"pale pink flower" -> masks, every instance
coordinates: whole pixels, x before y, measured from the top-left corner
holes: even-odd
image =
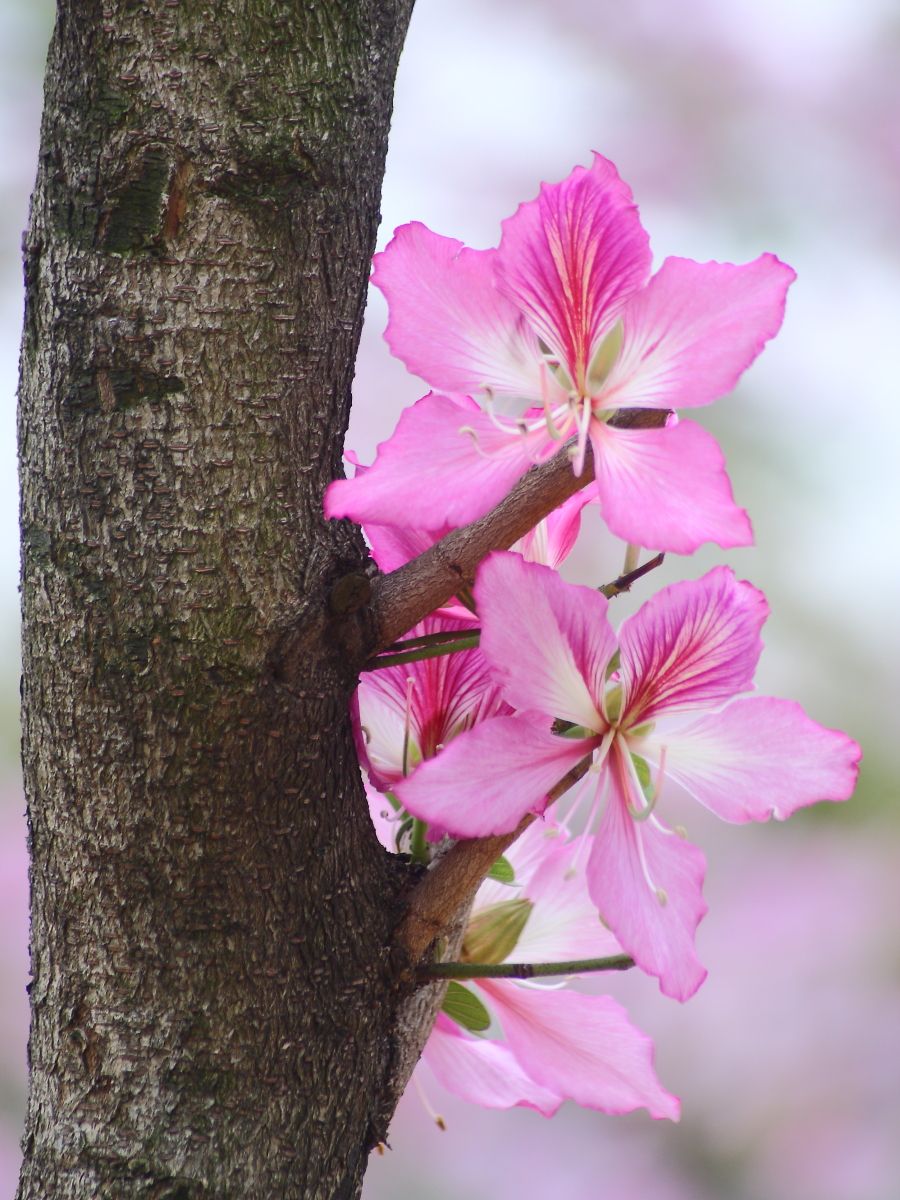
[[[604,920],[640,967],[659,978],[663,992],[683,1000],[692,994],[706,976],[694,949],[694,930],[707,909],[701,896],[705,862],[701,852],[660,821],[655,810],[665,780],[675,781],[721,818],[734,822],[786,817],[797,808],[820,800],[845,800],[853,791],[860,751],[853,739],[815,724],[796,703],[772,698],[734,698],[749,688],[761,649],[760,630],[768,611],[762,594],[720,566],[698,581],[675,584],[661,591],[623,624],[618,641],[607,619],[607,601],[595,590],[566,584],[553,572],[505,552],[488,556],[479,572],[475,592],[482,623],[481,649],[515,715],[497,717],[455,741],[443,754],[398,787],[398,797],[408,811],[464,838],[511,831],[528,812],[542,812],[551,786],[588,755],[593,761],[583,786],[594,810],[607,801],[586,869],[590,893]],[[550,730],[553,718],[573,724],[565,737]]]
[[[444,1012],[439,1016],[422,1057],[444,1087],[467,1101],[491,1108],[530,1107],[550,1117],[566,1098],[610,1114],[646,1107],[653,1117],[679,1119],[679,1101],[662,1088],[652,1068],[652,1041],[631,1024],[623,1008],[608,996],[584,994],[552,984],[485,979],[461,985],[491,1020],[488,1036],[473,1035]],[[549,822],[531,828],[506,856],[515,873],[512,885],[487,879],[476,894],[462,955],[477,955],[475,961],[556,962],[621,954],[621,948],[612,934],[602,926],[586,891],[583,870],[576,869],[580,843],[569,840],[561,828]],[[384,823],[383,798],[369,791],[370,803],[382,843],[391,848],[390,823]]]
[[[429,528],[465,524],[495,505],[530,464],[550,458],[568,438],[574,438],[574,468],[580,474],[588,439],[593,447],[597,490],[606,522],[615,534],[632,543],[687,554],[709,539],[725,546],[748,544],[753,536],[745,512],[736,507],[715,439],[693,422],[671,419],[663,429],[618,429],[608,423],[614,411],[629,408],[668,410],[707,404],[731,389],[782,322],[786,291],[795,273],[769,253],[744,266],[669,258],[651,278],[649,243],[630,193],[611,163],[596,154],[590,168],[576,168],[563,183],[542,186],[539,195],[503,223],[500,245],[494,250],[476,251],[414,223],[401,227],[386,251],[377,256],[373,280],[386,294],[391,312],[386,337],[395,355],[444,395],[430,394],[404,413],[392,438],[380,446],[376,463],[366,474],[332,484],[325,498],[328,516],[401,525],[412,508]]]

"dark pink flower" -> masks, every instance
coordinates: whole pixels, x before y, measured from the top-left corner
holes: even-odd
[[[428,527],[465,524],[493,506],[528,467],[553,455],[564,441],[574,437],[574,468],[580,474],[588,439],[593,445],[597,491],[609,529],[630,543],[687,554],[709,539],[729,547],[753,540],[746,514],[734,505],[721,454],[713,438],[694,422],[671,419],[663,429],[618,429],[608,419],[617,409],[672,409],[704,405],[730,390],[780,325],[793,271],[768,253],[744,266],[669,258],[652,278],[649,243],[630,193],[611,163],[596,154],[590,168],[577,168],[561,184],[543,185],[538,196],[505,221],[497,250],[476,251],[414,223],[400,228],[386,251],[377,257],[373,280],[386,294],[391,312],[386,337],[395,355],[442,394],[430,394],[406,412],[369,473],[333,484],[325,497],[328,516],[400,525],[412,506]]]
[[[701,895],[705,864],[702,853],[658,819],[657,804],[666,779],[677,782],[713,812],[733,823],[786,817],[797,808],[820,800],[847,799],[855,783],[860,748],[846,735],[820,727],[793,702],[768,698],[734,698],[749,688],[761,649],[760,629],[768,613],[763,595],[720,566],[698,581],[675,584],[661,591],[623,624],[618,641],[607,619],[607,600],[592,589],[565,584],[555,573],[508,553],[491,554],[480,569],[475,591],[482,622],[481,650],[515,715],[495,717],[468,733],[396,790],[406,810],[463,838],[511,831],[528,812],[542,812],[549,789],[572,767],[590,755],[592,763],[583,785],[594,809],[606,805],[586,869],[590,893],[605,921],[642,968],[659,978],[663,992],[683,1000],[692,994],[706,976],[694,949],[694,930],[707,909]],[[554,718],[572,723],[565,737],[551,731]]]

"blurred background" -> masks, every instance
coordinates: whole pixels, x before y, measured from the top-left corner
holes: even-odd
[[[866,760],[855,800],[802,813],[786,825],[732,829],[691,809],[683,819],[710,862],[699,947],[711,977],[685,1007],[662,998],[651,980],[632,973],[608,984],[656,1041],[658,1074],[684,1102],[677,1128],[645,1117],[609,1118],[568,1105],[550,1122],[528,1111],[502,1113],[465,1107],[421,1072],[424,1088],[448,1125],[441,1133],[411,1090],[400,1104],[386,1155],[372,1159],[365,1200],[509,1200],[545,1194],[568,1200],[895,1200],[900,1193],[900,830],[895,760],[900,706],[897,531],[900,514],[900,8],[883,0],[419,0],[400,71],[383,206],[382,246],[396,225],[414,218],[477,247],[497,244],[500,220],[597,150],[614,160],[634,191],[659,264],[667,254],[740,262],[771,250],[798,269],[783,330],[728,400],[691,414],[718,435],[727,456],[736,497],[753,515],[757,548],[670,561],[618,610],[623,616],[656,587],[727,561],[766,592],[772,608],[758,683],[761,692],[799,699],[819,722],[849,730],[863,745]],[[27,893],[23,808],[17,761],[17,552],[13,416],[21,313],[20,240],[36,163],[43,59],[53,17],[50,0],[0,0],[0,415],[0,1197],[14,1193],[25,1085]],[[367,462],[406,404],[427,390],[390,357],[381,337],[387,310],[373,292],[357,371],[356,403],[348,444]],[[586,582],[603,582],[620,569],[619,550],[588,521],[572,571]]]

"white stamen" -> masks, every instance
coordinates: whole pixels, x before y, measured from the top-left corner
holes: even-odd
[[[447,1126],[443,1117],[439,1115],[430,1103],[419,1078],[419,1072],[415,1072],[412,1077],[417,1092],[421,1102],[427,1114],[442,1131],[446,1131]]]

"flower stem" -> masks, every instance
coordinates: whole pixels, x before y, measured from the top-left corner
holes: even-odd
[[[408,650],[381,654],[371,659],[364,665],[363,670],[368,671],[428,659],[477,647],[480,639],[480,629],[469,631],[459,631],[459,636],[451,636],[443,637],[434,644],[419,645]],[[419,641],[419,639],[410,639],[410,641]],[[397,645],[406,645],[402,642]]]
[[[430,858],[426,838],[426,822],[414,818],[410,842],[410,854],[413,862],[427,865]]]
[[[634,966],[634,961],[629,955],[621,954],[602,958],[575,960],[551,963],[514,963],[484,964],[464,962],[447,962],[431,963],[421,967],[418,973],[420,979],[448,978],[453,979],[506,978],[517,979],[526,979],[604,971],[627,970]]]
[[[621,575],[611,582],[598,589],[603,595],[610,599],[622,593],[629,591],[633,583],[661,565],[665,557],[664,553],[659,553],[645,563]]]

